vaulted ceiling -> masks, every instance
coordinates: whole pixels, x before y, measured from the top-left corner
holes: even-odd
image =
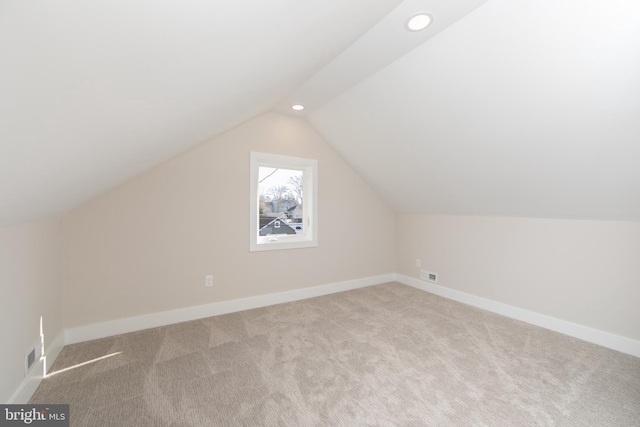
[[[640,220],[640,1],[491,0],[403,57],[311,114],[308,120],[399,212],[468,215],[484,215],[619,220]]]
[[[637,1],[517,0],[312,0],[159,1],[0,0],[0,227],[63,213],[163,161],[270,109],[297,115],[307,121],[399,212],[449,214],[640,220],[640,5]],[[422,33],[410,33],[402,28],[409,12],[427,10],[434,16],[433,25]],[[300,114],[287,109],[293,99],[310,107]]]

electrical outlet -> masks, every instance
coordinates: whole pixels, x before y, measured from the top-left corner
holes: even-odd
[[[430,271],[421,270],[420,273],[420,279],[425,280],[433,283],[437,283],[438,281],[438,277],[437,273],[429,272]]]
[[[209,287],[213,286],[213,277],[212,275],[208,275],[206,276],[205,277],[205,287]]]
[[[416,267],[420,268],[421,266],[421,261],[420,259],[416,259],[415,264]]]

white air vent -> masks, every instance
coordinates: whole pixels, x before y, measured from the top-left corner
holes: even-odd
[[[420,279],[425,280],[433,283],[437,283],[438,281],[438,277],[437,273],[429,272],[430,271],[421,270],[420,273]]]

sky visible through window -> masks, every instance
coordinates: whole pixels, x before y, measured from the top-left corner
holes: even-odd
[[[289,169],[273,168],[260,167],[258,174],[258,195],[268,197],[268,190],[274,187],[287,187],[291,193],[292,196],[296,197],[296,185],[298,178],[302,183],[302,171]]]
[[[251,152],[250,185],[250,223],[251,227],[250,240],[250,251],[261,251],[318,247],[317,199],[318,161],[314,159],[300,158],[267,153]]]
[[[259,186],[258,190],[260,195],[264,195],[266,190],[270,187],[275,186],[289,186],[289,179],[292,175],[292,173],[300,175],[302,174],[302,172],[288,169],[264,167],[259,167]]]
[[[281,218],[292,228],[286,227],[278,230],[279,234],[287,231],[292,233],[294,229],[296,234],[302,234],[302,218],[303,172],[299,170],[279,168],[263,167],[259,167],[258,180],[258,189],[260,217]],[[265,221],[261,220],[262,224],[259,225],[259,230],[262,230],[261,234],[271,234],[273,231],[273,227],[266,227],[270,230],[265,229]]]

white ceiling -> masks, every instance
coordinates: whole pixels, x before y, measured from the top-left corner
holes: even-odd
[[[435,214],[515,216],[615,220],[640,220],[640,1],[567,0],[491,0],[427,42],[310,115],[307,119],[364,178],[399,212]]]
[[[164,1],[152,0],[118,0],[98,1],[76,0],[0,0],[0,227],[60,214],[165,160],[271,108],[399,4],[401,0],[239,0],[227,1],[205,0]]]
[[[156,1],[0,0],[0,227],[61,214],[124,181],[248,119],[313,92],[313,88],[336,86],[332,98],[320,99],[306,118],[398,212],[640,220],[640,2],[617,0],[491,0],[479,7],[484,0],[375,0],[257,0],[160,2]],[[411,1],[434,14],[434,23],[415,48],[399,41],[389,28],[389,42],[378,49],[357,48],[381,37],[380,31]],[[353,75],[332,64],[369,63]]]
[[[346,49],[339,54],[284,99],[275,107],[274,111],[299,117],[303,117],[382,69],[431,38],[488,0],[458,0],[454,2],[443,0],[404,0],[395,8]],[[421,12],[425,12],[436,16],[425,31],[406,31],[407,19]],[[304,104],[304,110],[295,112],[290,107],[301,102]]]

